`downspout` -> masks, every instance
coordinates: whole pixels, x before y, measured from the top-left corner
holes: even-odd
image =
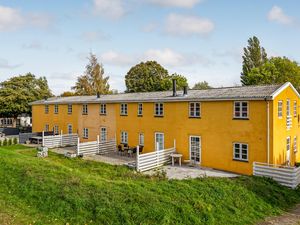
[[[269,166],[270,162],[270,111],[269,100],[268,102],[266,97],[265,100],[267,103],[267,163]]]

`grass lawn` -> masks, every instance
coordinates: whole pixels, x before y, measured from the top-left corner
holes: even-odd
[[[35,157],[37,150],[18,145],[7,147],[0,147],[0,224],[104,224],[223,224],[252,224],[267,216],[278,214],[300,201],[300,191],[283,187],[268,179],[252,177],[241,177],[232,179],[224,178],[211,178],[193,179],[180,181],[174,180],[170,181],[158,176],[151,177],[142,175],[122,166],[113,166],[97,162],[85,161],[81,159],[68,159],[54,153],[50,153],[48,158],[43,159]]]

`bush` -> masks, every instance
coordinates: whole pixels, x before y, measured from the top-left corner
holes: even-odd
[[[12,145],[12,139],[8,139],[8,145]]]
[[[13,144],[15,145],[18,144],[18,139],[15,137],[13,140]]]
[[[4,139],[2,144],[4,145],[2,146],[7,146],[8,144],[8,142],[6,138]]]
[[[2,146],[2,140],[0,140],[0,146]]]

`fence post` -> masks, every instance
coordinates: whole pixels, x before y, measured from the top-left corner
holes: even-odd
[[[97,153],[100,154],[100,146],[99,135],[97,135]]]
[[[80,138],[78,136],[77,141],[77,156],[79,156],[80,148],[79,144],[80,146]]]
[[[61,136],[60,134],[61,138],[60,143],[60,147],[64,146],[63,145],[63,131],[61,129]]]
[[[136,156],[136,170],[139,171],[139,145],[137,145]]]
[[[44,131],[42,131],[42,147],[44,147]]]

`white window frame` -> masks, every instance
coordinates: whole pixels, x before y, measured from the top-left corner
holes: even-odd
[[[100,105],[100,115],[106,115],[106,104],[102,103]]]
[[[67,128],[68,134],[72,134],[73,132],[73,128],[72,124],[68,124]]]
[[[139,144],[140,146],[144,146],[144,133],[139,133]]]
[[[100,141],[102,142],[106,142],[107,140],[107,128],[105,127],[100,127]]]
[[[290,160],[290,156],[291,144],[291,138],[289,135],[286,139],[286,160],[289,164]]]
[[[160,117],[164,116],[164,103],[160,102],[158,102],[154,104],[154,114],[155,116]]]
[[[88,128],[84,128],[83,131],[83,137],[84,139],[88,139],[89,135],[89,131]]]
[[[88,115],[88,104],[83,104],[82,107],[82,114],[84,115]]]
[[[191,152],[192,148],[192,138],[199,138],[199,161],[194,160],[195,163],[197,163],[201,164],[201,147],[202,143],[201,136],[196,135],[193,135],[189,136],[189,159],[192,160],[192,150]]]
[[[124,116],[128,115],[128,107],[127,103],[121,103],[120,106],[120,115]]]
[[[48,132],[49,132],[49,124],[45,124],[45,130],[43,131]]]
[[[124,144],[128,144],[128,132],[126,131],[121,131],[121,143]]]
[[[164,141],[165,143],[164,133],[162,132],[155,132],[155,144],[154,142],[155,146],[155,150],[158,151],[164,150],[165,146],[163,145],[165,145]],[[161,136],[162,143],[160,143],[159,147],[157,144],[158,140],[159,142],[158,138],[159,140],[158,136]]]
[[[293,150],[295,154],[297,151],[297,136],[294,136],[293,145]]]
[[[234,101],[233,104],[233,117],[237,119],[249,119],[249,101]],[[243,106],[242,108],[243,103],[247,103],[247,116],[243,116],[243,109],[242,111]],[[239,110],[240,115],[238,116],[236,116],[236,103],[240,104],[239,105],[240,111]]]
[[[54,125],[53,131],[54,133],[54,135],[59,135],[59,129],[58,125]]]
[[[58,114],[59,110],[59,108],[58,104],[55,104],[54,107],[54,114]]]
[[[290,99],[287,99],[286,112],[287,117],[291,116],[290,103]]]
[[[242,161],[246,161],[246,163],[249,159],[249,145],[247,143],[235,142],[233,144],[233,159],[235,160]],[[246,159],[244,158],[243,157],[244,154],[242,153],[243,147],[242,149],[243,145],[246,146],[247,146],[247,155],[246,153],[247,158]],[[235,149],[236,145],[239,145],[239,153],[238,151],[239,157],[236,157],[236,154]]]
[[[294,117],[297,117],[297,102],[298,101],[294,100],[293,111]]]
[[[48,114],[49,112],[49,105],[47,103],[45,106],[45,114]]]
[[[143,103],[138,103],[138,116],[142,116],[143,114]]]
[[[283,116],[283,101],[281,100],[279,100],[277,106],[278,114],[278,118],[282,118]]]
[[[201,116],[201,102],[190,102],[189,105],[189,117],[196,118],[200,118]],[[199,104],[199,115],[197,115],[197,109],[196,105]],[[192,112],[192,106],[194,107]]]
[[[68,114],[72,114],[72,104],[68,104]]]

